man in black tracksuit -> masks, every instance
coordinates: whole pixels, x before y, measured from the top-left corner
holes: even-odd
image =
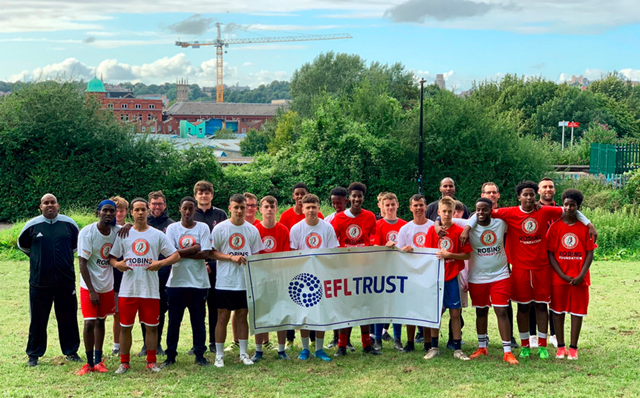
[[[166,198],[161,191],[155,191],[150,193],[148,197],[150,209],[150,212],[147,218],[147,222],[149,226],[166,233],[167,227],[176,221],[169,218],[166,203]],[[168,310],[168,298],[166,288],[166,284],[171,272],[171,266],[162,267],[158,272],[160,295],[160,313],[158,329],[158,340],[157,355],[166,355],[161,345],[162,335],[165,320],[165,316]],[[146,342],[138,356],[146,356]],[[141,324],[143,336],[146,336],[146,329],[144,324]],[[160,255],[159,260],[164,259],[164,256]]]
[[[28,366],[36,366],[39,358],[45,354],[47,346],[47,327],[52,305],[54,305],[61,349],[67,360],[82,361],[77,354],[80,342],[77,318],[77,300],[75,286],[74,253],[76,251],[79,228],[71,218],[59,214],[59,205],[55,196],[51,194],[47,194],[42,197],[40,207],[42,215],[27,222],[18,237],[18,248],[30,257],[29,301],[30,305],[30,322],[28,342],[26,352],[29,357]]]
[[[211,231],[215,226],[228,218],[226,212],[213,206],[212,201],[214,193],[213,186],[209,181],[200,181],[194,185],[194,196],[199,205],[193,220],[206,223]],[[216,260],[211,259],[207,259],[207,265],[209,273],[209,278],[211,286],[207,299],[207,305],[209,312],[208,318],[209,328],[209,348],[211,352],[216,353],[215,342],[215,327],[217,323],[217,306],[214,292],[216,280]]]

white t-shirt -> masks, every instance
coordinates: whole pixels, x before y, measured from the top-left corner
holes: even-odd
[[[150,271],[145,268],[150,265],[153,260],[158,260],[160,253],[167,258],[177,251],[163,232],[150,227],[144,232],[139,232],[132,228],[129,232],[128,238],[123,239],[117,236],[110,254],[116,258],[123,257],[130,260],[126,264],[132,269],[123,273],[122,280],[119,293],[119,297],[151,298],[156,299],[160,299],[159,288],[159,280],[157,271]]]
[[[97,293],[105,293],[113,290],[114,281],[112,268],[109,262],[109,256],[120,226],[110,226],[110,231],[109,235],[104,235],[97,229],[97,221],[83,228],[78,235],[78,243],[77,248],[78,256],[87,260],[87,263],[92,285]],[[87,289],[84,278],[80,277],[80,283],[82,288]]]
[[[435,223],[431,220],[427,220],[426,224],[418,225],[413,221],[409,222],[402,227],[398,233],[398,238],[397,247],[402,248],[409,245],[415,248],[426,248],[426,236],[429,229]]]
[[[210,284],[208,274],[206,268],[206,263],[204,259],[197,259],[181,258],[179,262],[173,265],[166,286],[174,288],[178,287],[185,288],[192,288],[205,289],[210,288]],[[166,234],[174,247],[179,250],[190,248],[196,244],[200,244],[202,252],[203,251],[212,249],[211,240],[211,235],[207,224],[200,222],[196,222],[196,225],[190,229],[183,226],[180,221],[167,226]]]
[[[328,222],[326,223],[331,223],[332,219],[334,218],[337,213],[335,212],[332,213],[324,218],[324,221]]]
[[[264,246],[257,228],[245,221],[243,225],[239,226],[234,225],[230,220],[225,220],[214,228],[211,234],[212,245],[215,250],[228,255],[238,255],[246,257],[264,250]],[[217,260],[216,290],[224,290],[241,291],[246,290],[246,284],[244,272],[244,266],[230,261],[225,261]]]
[[[510,277],[504,245],[504,236],[507,229],[507,224],[501,219],[492,218],[490,224],[485,227],[479,224],[470,231],[469,240],[473,250],[469,261],[469,269],[468,282],[479,284],[489,283],[508,278]]]
[[[290,232],[290,246],[292,250],[310,250],[317,249],[338,248],[339,246],[335,231],[331,224],[325,220],[318,219],[318,223],[314,226],[309,226],[304,219],[293,226]]]

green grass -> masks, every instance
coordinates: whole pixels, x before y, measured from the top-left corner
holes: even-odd
[[[49,324],[49,349],[37,368],[27,368],[25,350],[28,333],[28,262],[0,261],[0,277],[3,282],[0,300],[0,396],[22,397],[139,396],[255,396],[268,397],[285,396],[322,397],[335,396],[394,397],[417,396],[454,397],[529,397],[552,396],[581,397],[640,397],[640,378],[637,373],[640,360],[640,309],[637,304],[640,293],[640,263],[618,262],[598,262],[592,266],[592,280],[590,314],[585,320],[580,343],[580,361],[574,362],[533,359],[514,367],[501,362],[501,346],[494,318],[490,318],[490,357],[464,363],[453,359],[450,351],[444,349],[441,357],[429,362],[422,359],[423,353],[399,354],[388,343],[384,343],[383,355],[378,357],[364,357],[358,352],[329,363],[320,363],[313,359],[305,364],[295,359],[286,363],[274,360],[275,352],[265,353],[268,359],[249,368],[235,362],[236,354],[226,356],[226,368],[199,368],[186,353],[191,343],[191,333],[186,316],[183,324],[177,365],[156,375],[144,371],[144,360],[136,357],[132,360],[132,371],[122,377],[114,374],[119,359],[107,355],[106,364],[112,372],[81,377],[73,375],[81,366],[75,363],[65,363],[59,348],[56,325],[53,315]],[[470,354],[477,345],[474,329],[475,316],[472,310],[465,308],[464,351]],[[140,331],[135,327],[133,351],[137,352],[141,347]],[[107,322],[106,352],[111,345],[111,318]],[[358,346],[358,331],[354,330],[353,343]],[[299,345],[290,355],[298,355]],[[80,356],[85,356],[81,345]],[[82,317],[78,311],[79,326]]]

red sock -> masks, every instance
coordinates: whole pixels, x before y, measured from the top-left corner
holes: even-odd
[[[130,354],[125,355],[121,353],[120,358],[121,363],[129,363],[130,361]]]
[[[521,339],[521,346],[524,347],[530,347],[529,339],[528,338],[526,339]]]
[[[361,339],[363,347],[367,347],[371,345],[371,339],[369,333],[364,333],[361,335]]]
[[[538,343],[539,347],[547,347],[547,338],[545,337],[546,338],[539,337],[538,339]]]
[[[347,347],[348,337],[349,336],[345,333],[340,332],[338,342],[338,347],[345,348]]]
[[[147,350],[147,363],[156,363],[157,359],[157,358],[156,354],[157,350]]]

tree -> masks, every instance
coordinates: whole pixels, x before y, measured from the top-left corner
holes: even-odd
[[[254,156],[260,153],[266,153],[268,149],[268,145],[269,141],[268,137],[260,132],[254,129],[250,129],[247,134],[245,138],[239,143],[242,155],[248,157]]]

